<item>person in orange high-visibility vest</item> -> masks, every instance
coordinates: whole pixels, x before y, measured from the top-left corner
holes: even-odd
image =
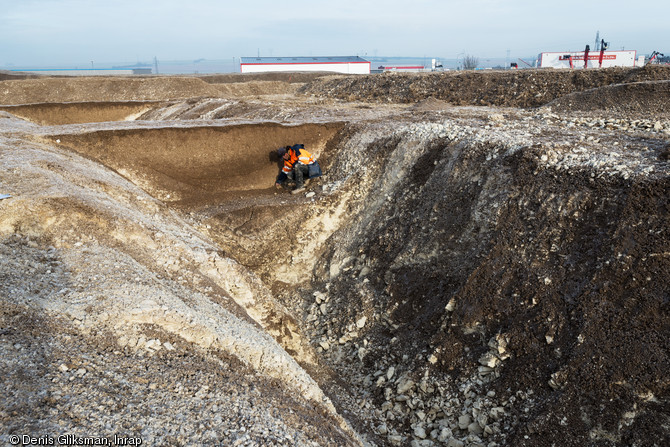
[[[283,159],[283,165],[274,185],[279,188],[288,180],[294,180],[296,184],[295,189],[291,192],[294,194],[304,191],[304,180],[321,176],[322,172],[320,166],[313,155],[305,150],[303,144],[294,144],[296,145],[283,147],[277,150],[278,155]]]

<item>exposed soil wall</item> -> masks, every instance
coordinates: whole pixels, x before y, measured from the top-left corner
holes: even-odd
[[[13,105],[37,103],[95,102],[108,102],[181,99],[196,97],[217,97],[221,95],[218,89],[196,78],[182,77],[130,77],[126,78],[116,77],[95,77],[47,78],[0,81],[0,105]]]
[[[302,142],[310,147],[317,157],[341,126],[337,124],[286,126],[270,123],[219,127],[202,127],[175,129],[170,127],[157,129],[100,131],[95,133],[54,135],[49,137],[51,141],[94,159],[115,170],[150,192],[155,197],[159,197],[168,202],[177,202],[186,208],[226,201],[238,193],[271,188],[278,173],[278,160],[270,156],[280,146]]]
[[[530,148],[512,152],[491,146],[462,146],[438,139],[423,149],[412,149],[400,140],[386,140],[367,147],[363,158],[376,164],[376,174],[367,194],[356,194],[361,201],[353,225],[342,228],[329,245],[328,262],[316,267],[313,286],[327,295],[328,316],[317,314],[314,337],[331,342],[327,356],[344,371],[346,382],[357,383],[378,409],[390,401],[393,417],[383,413],[374,423],[414,434],[448,427],[453,432],[474,433],[456,422],[463,413],[447,411],[448,402],[466,408],[473,421],[481,413],[492,424],[490,438],[508,445],[662,445],[668,441],[669,414],[659,409],[668,398],[668,382],[665,371],[670,365],[666,334],[670,291],[663,278],[670,273],[668,227],[670,220],[667,178],[595,179],[592,170],[576,168],[560,174],[540,161],[541,154]],[[491,408],[502,408],[513,428],[496,435],[500,412],[492,419]],[[391,180],[400,158],[408,164],[394,185]],[[385,377],[392,367],[394,380],[369,384],[370,377]],[[423,387],[401,389],[408,378]],[[459,396],[467,383],[468,401]],[[364,328],[353,325],[365,316]],[[417,417],[419,408],[427,418]]]
[[[546,104],[554,110],[568,111],[572,110],[583,111],[605,110],[618,116],[634,115],[655,116],[670,116],[670,81],[666,80],[657,81],[639,82],[613,85],[566,95]]]
[[[156,103],[134,102],[89,102],[85,103],[48,103],[0,107],[0,109],[16,116],[41,125],[55,125],[128,120],[134,118],[156,106]]]

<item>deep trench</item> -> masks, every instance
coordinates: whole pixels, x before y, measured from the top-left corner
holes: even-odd
[[[663,259],[643,259],[643,253],[663,253],[668,219],[668,180],[611,178],[594,184],[588,170],[558,177],[540,169],[532,150],[509,153],[496,159],[487,156],[502,149],[491,145],[463,146],[454,141],[437,139],[420,148],[404,176],[390,186],[385,180],[395,156],[410,149],[399,139],[381,138],[361,149],[360,157],[368,162],[371,174],[353,192],[348,207],[349,220],[325,244],[305,284],[291,284],[271,275],[272,265],[290,262],[286,252],[295,248],[295,237],[280,237],[316,212],[312,202],[280,195],[271,188],[279,166],[270,153],[284,144],[304,143],[321,161],[331,180],[344,176],[342,161],[347,128],[341,123],[284,126],[273,123],[241,125],[115,130],[50,136],[50,140],[97,161],[123,175],[155,197],[186,213],[195,213],[211,226],[213,238],[233,257],[256,272],[283,303],[294,311],[303,331],[333,373],[320,378],[320,383],[356,428],[384,446],[375,412],[384,407],[390,385],[369,386],[370,378],[379,381],[392,366],[397,376],[427,384],[396,393],[402,382],[393,382],[394,406],[384,411],[399,413],[384,423],[403,433],[411,432],[417,410],[408,404],[416,398],[425,414],[431,404],[439,407],[431,417],[453,418],[444,398],[458,396],[460,386],[476,375],[481,357],[491,350],[491,340],[505,339],[509,359],[473,387],[477,398],[494,393],[496,402],[508,402],[520,392],[533,391],[523,404],[509,406],[506,423],[491,439],[511,445],[541,445],[588,438],[596,427],[632,442],[644,438],[644,429],[669,422],[655,403],[639,397],[648,389],[662,402],[667,402],[667,343],[662,337],[668,306],[667,285],[646,280],[670,274]],[[313,293],[328,295],[328,311],[308,324],[300,320],[314,315]],[[617,426],[625,411],[635,405],[646,415],[628,427]],[[326,350],[321,343],[349,337],[348,341]],[[326,208],[340,199],[320,198]],[[631,377],[639,378],[626,386],[615,386]],[[567,377],[556,389],[546,384]],[[287,216],[285,200],[296,207]],[[558,423],[569,420],[571,433]],[[587,423],[579,416],[583,411],[591,415]],[[365,315],[367,323],[351,328]],[[622,252],[632,261],[618,261]],[[437,393],[438,384],[448,391]]]

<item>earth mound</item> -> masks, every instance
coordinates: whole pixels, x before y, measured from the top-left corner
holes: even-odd
[[[388,73],[377,75],[321,78],[307,84],[300,89],[300,93],[322,95],[343,99],[380,102],[414,103],[429,97],[446,101],[454,105],[467,105],[513,107],[535,107],[543,105],[567,94],[609,85],[658,80],[667,80],[670,76],[670,67],[662,66],[647,66],[638,69],[614,68],[598,70],[576,70],[531,69],[518,71],[450,72],[413,74],[399,73]]]
[[[566,95],[547,104],[552,109],[564,111],[574,110],[579,111],[591,111],[600,110],[621,116],[635,115],[668,116],[670,112],[668,105],[670,101],[670,81],[662,80],[612,85]]]

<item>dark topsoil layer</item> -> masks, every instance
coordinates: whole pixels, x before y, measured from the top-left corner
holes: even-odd
[[[338,77],[323,77],[310,82],[300,89],[301,93],[321,95],[348,100],[360,100],[376,102],[414,103],[430,97],[461,106],[471,105],[517,107],[524,108],[542,106],[568,94],[616,84],[665,80],[670,79],[670,66],[656,66],[650,65],[643,68],[613,68],[597,70],[570,70],[536,69],[502,71],[446,72],[401,74],[395,73]],[[659,101],[667,112],[667,92]]]
[[[414,162],[412,172],[398,187],[388,204],[370,216],[364,201],[356,223],[334,237],[333,248],[340,244],[366,257],[352,264],[353,270],[330,281],[331,304],[337,321],[351,321],[372,305],[375,314],[389,316],[373,323],[366,335],[373,347],[359,367],[363,374],[371,374],[402,354],[410,356],[396,365],[396,371],[414,372],[417,383],[427,367],[434,377],[451,376],[455,381],[472,373],[491,338],[501,333],[507,340],[511,358],[505,361],[494,384],[498,396],[509,399],[516,390],[533,390],[534,398],[528,413],[520,406],[503,444],[513,446],[670,446],[670,319],[670,261],[670,183],[667,177],[624,179],[619,177],[594,181],[588,171],[559,175],[538,165],[539,156],[531,148],[492,162],[478,148],[461,149],[440,141]],[[365,148],[361,156],[375,165],[380,179],[384,177],[386,152],[394,150],[394,141]],[[373,303],[362,301],[359,271],[365,266],[369,269],[367,289],[374,291]],[[328,278],[328,261],[314,275],[317,290],[323,290],[322,278]],[[376,389],[375,400],[380,404],[384,402],[384,387]],[[438,353],[435,365],[429,365],[425,359],[432,352]],[[411,252],[412,258],[398,265],[398,255]],[[453,313],[444,309],[452,298],[456,303]],[[413,261],[426,256],[430,262]]]

